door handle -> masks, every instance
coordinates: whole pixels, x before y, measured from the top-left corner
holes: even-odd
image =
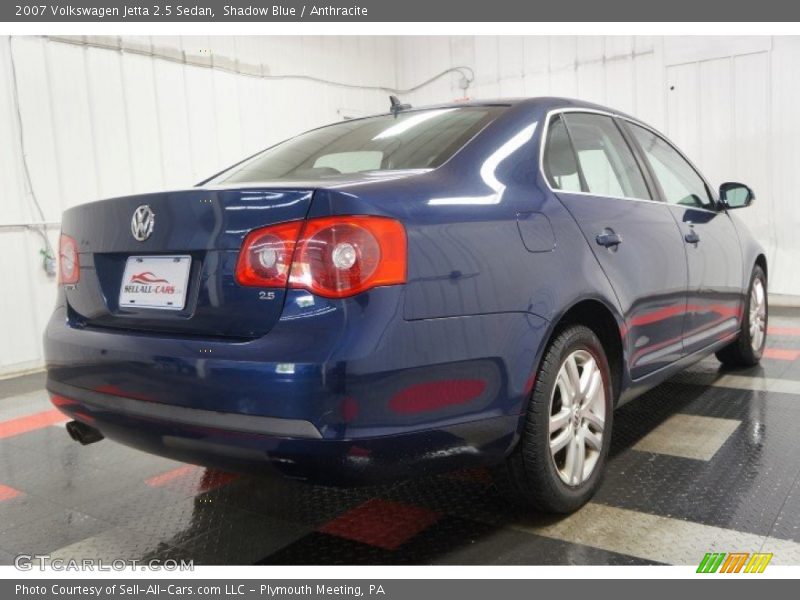
[[[694,229],[692,229],[687,233],[685,234],[684,238],[687,243],[695,244],[700,241],[700,236],[696,233]]]
[[[596,235],[596,242],[600,245],[606,247],[615,247],[622,243],[623,240],[621,235],[613,232],[605,231],[606,232]]]

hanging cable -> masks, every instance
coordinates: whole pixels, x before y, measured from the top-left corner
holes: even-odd
[[[12,36],[8,36],[8,42],[12,81],[12,92],[13,102],[17,123],[17,128],[23,168],[27,188],[32,202],[41,221],[45,223],[46,217],[35,191],[29,166],[25,142],[23,119],[22,120],[19,94],[17,72],[12,40]],[[42,267],[49,276],[56,275],[55,262],[55,254],[47,233],[46,227],[32,224],[26,227],[38,233],[42,239],[44,247],[40,251],[42,258]]]
[[[351,89],[378,91],[399,95],[403,95],[415,92],[451,73],[459,73],[467,84],[462,87],[465,91],[474,80],[474,72],[470,67],[464,66],[455,66],[445,70],[414,86],[405,89],[379,86],[373,86],[347,83],[319,78],[314,76],[298,75],[254,75],[257,77],[274,80],[289,79],[304,80],[329,85]],[[239,74],[248,75],[238,71],[228,70]]]
[[[139,55],[174,63],[204,68],[239,75],[268,80],[295,80],[312,82],[349,89],[379,91],[397,95],[402,95],[415,92],[452,73],[458,73],[462,78],[460,85],[462,90],[466,91],[474,80],[474,70],[468,66],[453,66],[442,71],[416,85],[406,88],[397,88],[385,86],[354,84],[310,75],[298,74],[287,74],[275,75],[252,72],[224,66],[213,62],[213,56],[211,63],[191,60],[187,58],[186,53],[182,52],[180,58],[151,50],[146,50],[135,48],[123,48],[121,44],[116,46],[108,44],[55,36],[44,36],[48,41],[135,55]]]

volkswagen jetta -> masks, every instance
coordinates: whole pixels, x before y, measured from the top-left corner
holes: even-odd
[[[514,498],[543,510],[567,512],[586,502],[599,485],[607,457],[615,408],[712,352],[729,365],[754,365],[762,357],[767,321],[767,266],[764,252],[733,213],[755,199],[747,185],[728,182],[716,191],[673,144],[651,127],[614,110],[565,98],[460,103],[419,109],[393,103],[390,113],[323,126],[267,149],[189,189],[116,198],[70,208],[62,218],[59,300],[45,335],[48,387],[54,404],[73,419],[68,428],[74,438],[86,444],[107,437],[144,450],[190,462],[240,470],[276,469],[287,476],[334,483],[368,482],[481,465],[493,467],[498,481]]]

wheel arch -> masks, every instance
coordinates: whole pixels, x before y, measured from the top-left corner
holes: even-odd
[[[767,260],[765,254],[762,252],[757,255],[755,259],[755,263],[754,264],[762,268],[768,281],[768,275]]]
[[[575,302],[566,309],[558,318],[553,320],[549,332],[545,339],[536,368],[537,372],[542,359],[552,340],[567,326],[577,324],[583,325],[591,329],[600,340],[606,353],[612,379],[612,391],[617,402],[627,379],[627,373],[624,348],[624,322],[617,312],[604,301],[597,298],[585,298]]]

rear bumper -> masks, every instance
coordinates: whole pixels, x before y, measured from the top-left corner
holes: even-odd
[[[309,421],[255,417],[171,407],[169,421],[146,402],[93,393],[50,382],[48,386],[54,404],[67,415],[99,429],[105,437],[143,451],[186,462],[246,473],[277,473],[283,476],[332,485],[365,485],[421,476],[449,470],[484,465],[501,460],[515,439],[516,417],[509,416],[478,420],[429,430],[351,440],[322,439]],[[302,435],[295,437],[287,436],[286,432],[295,430]]]
[[[472,466],[501,460],[514,445],[546,321],[522,312],[408,322],[396,316],[402,301],[402,288],[379,288],[352,300],[332,302],[318,299],[293,311],[291,295],[282,319],[265,337],[244,343],[71,327],[64,308],[57,309],[46,330],[45,348],[48,370],[48,387],[58,407],[72,417],[97,427],[105,436],[150,452],[188,461],[240,470],[276,468],[288,475],[332,482],[372,481],[400,477],[441,468]]]
[[[134,420],[141,419],[165,422],[191,428],[208,428],[245,434],[259,434],[268,436],[307,439],[321,439],[322,435],[311,422],[304,420],[240,414],[206,410],[145,401],[76,388],[53,381],[49,381],[47,387],[55,406],[67,412],[74,406],[75,417],[81,420],[81,415],[96,415],[82,419],[91,422],[108,414],[116,414],[122,418]]]

